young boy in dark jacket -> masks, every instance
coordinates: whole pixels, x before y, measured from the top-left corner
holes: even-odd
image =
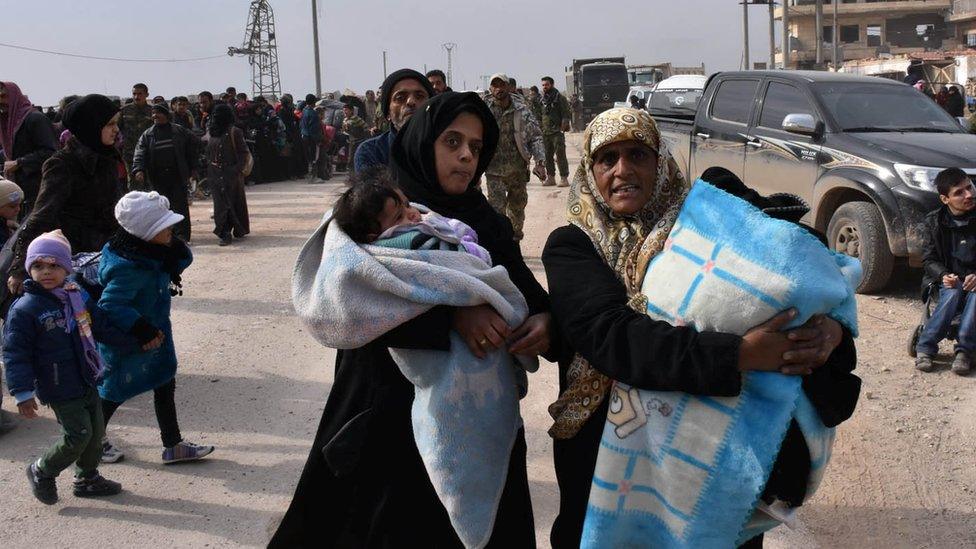
[[[86,304],[90,297],[75,283],[67,278],[72,269],[70,244],[59,231],[42,234],[29,245],[24,264],[31,278],[25,282],[23,295],[11,306],[5,326],[5,342],[3,352],[9,390],[15,399],[21,415],[29,419],[37,416],[38,400],[52,407],[62,430],[62,438],[41,457],[27,466],[27,475],[35,497],[49,506],[58,500],[55,478],[73,463],[77,464],[73,493],[80,497],[116,495],[121,491],[121,484],[104,479],[98,472],[104,426],[101,404],[96,387],[104,367],[94,339],[92,316]]]
[[[959,168],[950,168],[938,173],[935,182],[943,206],[927,215],[930,233],[923,260],[926,281],[939,283],[938,304],[924,327],[917,344],[916,369],[927,373],[933,369],[932,359],[938,352],[938,344],[947,334],[954,317],[961,313],[961,321],[951,370],[958,375],[970,374],[972,353],[976,350],[976,262],[976,189],[968,175]]]

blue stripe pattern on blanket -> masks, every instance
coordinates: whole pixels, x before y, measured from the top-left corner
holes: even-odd
[[[747,373],[738,397],[706,397],[677,392],[639,390],[618,382],[614,385],[594,475],[581,547],[732,548],[779,523],[756,508],[791,419],[796,419],[811,451],[812,472],[808,482],[808,497],[815,491],[828,460],[834,434],[822,422],[802,390],[800,377],[762,372]],[[855,290],[861,271],[857,260],[828,251],[814,236],[795,224],[770,218],[746,202],[698,180],[690,192],[663,251],[650,263],[643,286],[649,316],[699,330],[741,334],[791,306],[799,312],[794,327],[816,314],[828,314],[857,335]]]

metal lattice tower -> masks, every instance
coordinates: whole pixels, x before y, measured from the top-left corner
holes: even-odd
[[[452,88],[452,52],[457,46],[457,44],[452,42],[442,44],[442,46],[447,52],[447,86]]]
[[[247,55],[252,69],[252,96],[262,95],[271,100],[277,100],[281,94],[281,90],[278,67],[278,59],[274,18],[273,11],[267,0],[252,0],[250,7],[243,45],[239,47],[228,47],[228,55]]]

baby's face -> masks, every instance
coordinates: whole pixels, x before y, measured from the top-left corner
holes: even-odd
[[[413,223],[418,223],[421,219],[421,214],[419,210],[411,206],[408,200],[401,191],[397,190],[400,200],[399,205],[391,198],[387,199],[384,210],[380,213],[377,220],[380,226],[379,234],[374,235],[374,239],[384,232],[393,227],[404,224]]]

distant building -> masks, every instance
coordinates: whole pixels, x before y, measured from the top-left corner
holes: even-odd
[[[840,47],[838,60],[847,61],[906,55],[943,49],[945,42],[955,42],[956,16],[962,17],[961,8],[965,7],[968,14],[967,25],[976,43],[976,0],[898,0],[892,1],[842,0],[838,7],[838,37],[833,36],[833,6],[830,0],[824,0],[822,21],[823,31],[823,57],[826,64],[832,61],[835,37]],[[790,37],[790,50],[786,67],[793,69],[816,69],[816,21],[814,0],[784,0],[785,6],[777,8],[774,17],[782,23],[783,9],[788,9],[788,22]],[[779,67],[783,62],[782,52],[778,50],[776,58]]]

